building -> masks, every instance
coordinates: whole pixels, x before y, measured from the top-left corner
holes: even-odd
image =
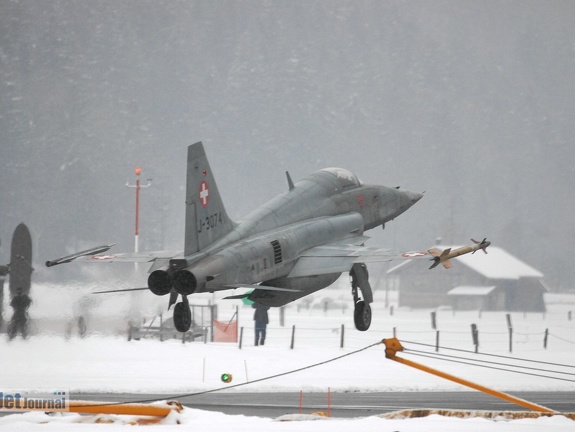
[[[406,261],[388,271],[388,289],[398,290],[399,305],[415,308],[434,308],[440,306],[450,306],[457,310],[474,310],[538,312],[545,312],[545,305],[543,295],[547,290],[543,278],[543,274],[500,248],[491,246],[486,254],[480,251],[453,259],[453,267],[448,270],[441,266],[429,271],[429,262],[420,259]],[[449,246],[435,246],[442,251]],[[453,250],[459,246],[452,246]]]

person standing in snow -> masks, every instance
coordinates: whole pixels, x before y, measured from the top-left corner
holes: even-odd
[[[26,339],[28,335],[27,330],[27,310],[31,303],[30,297],[23,292],[22,288],[18,288],[17,293],[10,302],[10,306],[14,309],[14,313],[8,327],[8,335],[11,341],[20,331],[23,338]]]
[[[255,346],[264,345],[266,336],[266,327],[269,322],[268,313],[269,308],[270,307],[255,303],[251,306],[255,309],[254,315],[255,329]]]
[[[0,265],[0,328],[2,327],[3,323],[3,318],[4,286],[5,280],[9,273],[10,269],[8,265]]]

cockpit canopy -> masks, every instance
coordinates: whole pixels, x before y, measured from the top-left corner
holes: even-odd
[[[357,177],[357,176],[348,170],[345,169],[332,167],[333,168],[328,168],[320,170],[326,172],[327,172],[335,176],[340,184],[342,190],[350,189],[361,186],[363,184]]]

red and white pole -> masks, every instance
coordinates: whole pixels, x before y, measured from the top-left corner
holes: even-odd
[[[130,185],[127,181],[125,186],[137,189],[136,190],[136,194],[135,223],[135,246],[134,250],[136,253],[139,252],[139,202],[140,198],[139,197],[141,188],[146,188],[151,186],[151,179],[147,179],[147,185],[140,185],[140,177],[142,170],[138,165],[134,171],[136,178],[136,185]]]
[[[139,252],[139,203],[140,183],[140,179],[141,169],[138,165],[135,169],[136,179],[136,199],[135,222],[135,248],[134,250],[136,253]]]

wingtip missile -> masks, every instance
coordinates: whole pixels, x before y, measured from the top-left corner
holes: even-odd
[[[455,258],[462,255],[470,253],[474,253],[478,250],[483,250],[483,252],[487,254],[487,247],[491,245],[491,242],[484,238],[481,242],[471,239],[474,243],[474,245],[465,246],[454,250],[448,248],[443,251],[440,251],[435,248],[427,250],[433,256],[432,260],[433,262],[429,269],[432,269],[441,264],[447,269],[451,268],[453,264],[450,260],[451,258]]]
[[[105,245],[99,246],[82,251],[56,259],[46,261],[45,266],[49,267],[70,262],[78,258],[86,256],[90,256],[105,252],[116,244],[111,244],[109,245]]]

